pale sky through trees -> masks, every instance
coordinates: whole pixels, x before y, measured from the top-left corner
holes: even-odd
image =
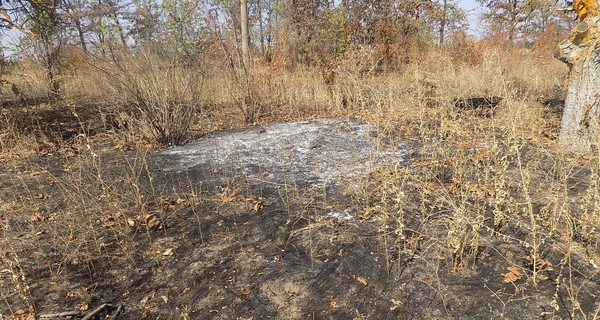
[[[466,13],[468,18],[469,28],[469,34],[481,37],[484,31],[484,27],[481,21],[481,17],[480,17],[482,9],[480,4],[477,3],[476,0],[460,0],[459,3],[460,5]]]

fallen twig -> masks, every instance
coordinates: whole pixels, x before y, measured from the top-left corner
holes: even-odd
[[[110,320],[116,319],[116,318],[121,312],[123,308],[123,307],[121,304],[109,319]]]
[[[78,316],[82,314],[82,312],[80,311],[66,311],[68,312],[64,312],[49,314],[44,314],[39,316],[39,319],[48,319],[65,317],[74,316]]]
[[[107,303],[103,304],[98,307],[81,319],[84,320],[89,320],[93,318],[93,317],[101,312],[105,309],[109,307],[113,307],[109,304],[105,304]]]

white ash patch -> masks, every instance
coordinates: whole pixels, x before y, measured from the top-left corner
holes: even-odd
[[[182,146],[161,151],[158,156],[167,160],[162,170],[176,172],[184,172],[192,170],[200,170],[214,172],[224,172],[248,178],[273,182],[323,184],[340,184],[356,176],[386,165],[404,165],[407,161],[406,149],[400,144],[393,150],[381,148],[377,140],[377,133],[374,127],[358,121],[333,118],[317,120],[279,123],[233,131],[227,131],[209,135]]]
[[[335,208],[330,210],[330,211],[326,213],[325,217],[337,219],[338,221],[342,222],[355,220],[355,211],[350,209],[337,209]]]

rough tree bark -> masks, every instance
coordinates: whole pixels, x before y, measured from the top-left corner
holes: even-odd
[[[556,48],[555,57],[568,64],[570,68],[569,77],[569,84],[561,126],[559,144],[563,149],[573,151],[588,151],[597,146],[600,132],[600,20],[597,0],[576,0],[573,5],[579,16],[579,22],[572,31],[569,39],[565,40]]]

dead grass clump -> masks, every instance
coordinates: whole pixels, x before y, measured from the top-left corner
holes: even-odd
[[[11,90],[3,90],[3,99],[8,99],[15,102],[23,101],[28,102],[33,105],[37,103],[44,103],[48,101],[49,88],[46,74],[43,68],[37,62],[30,60],[25,60],[17,64],[16,64],[10,68],[4,78],[10,84]]]
[[[186,141],[190,136],[190,126],[199,108],[200,90],[202,80],[197,70],[176,63],[167,59],[149,54],[142,54],[134,58],[122,56],[100,66],[105,74],[103,84],[111,103],[107,113],[120,117],[122,124],[127,130],[137,133],[143,138],[152,140],[164,145],[178,145]]]
[[[3,127],[0,131],[0,160],[21,158],[34,155],[38,153],[48,140],[46,136],[40,132],[36,133],[24,131],[13,114],[6,112],[0,115],[0,127]]]

